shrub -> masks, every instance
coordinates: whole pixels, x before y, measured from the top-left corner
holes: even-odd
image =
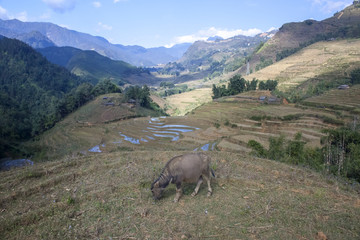
[[[360,84],[360,68],[357,69],[352,71],[350,75],[351,79],[351,84]]]
[[[279,138],[271,137],[269,139],[269,144],[268,157],[273,160],[282,161],[284,161],[285,153],[285,138],[282,134]]]
[[[249,140],[247,146],[251,148],[252,150],[251,154],[252,154],[258,157],[263,157],[263,158],[267,157],[267,150],[258,142],[254,140]]]

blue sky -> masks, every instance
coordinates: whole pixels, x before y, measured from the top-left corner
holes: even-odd
[[[51,22],[70,29],[104,37],[111,42],[126,45],[140,45],[146,47],[169,46],[179,43],[196,41],[217,35],[226,38],[241,34],[246,35],[253,35],[274,28],[279,28],[285,23],[302,21],[308,19],[322,20],[329,17],[351,4],[354,0],[300,0],[296,1],[284,0],[275,0],[271,1],[265,0],[0,0],[0,19],[11,19],[16,18],[22,21]]]

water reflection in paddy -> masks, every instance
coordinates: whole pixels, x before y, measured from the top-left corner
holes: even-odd
[[[216,142],[214,143],[208,143],[201,147],[200,146],[200,150],[205,151],[210,151],[209,149],[211,144],[211,150],[212,152],[215,148],[216,144]],[[199,151],[199,146],[198,148],[196,148],[192,151]]]
[[[113,144],[121,144],[125,141],[137,145],[150,142],[155,141],[161,138],[168,138],[172,141],[178,141],[180,138],[180,134],[194,131],[199,129],[199,128],[191,126],[179,124],[165,124],[166,117],[161,117],[157,118],[152,118],[146,122],[147,124],[141,126],[140,130],[138,125],[134,124],[128,125],[128,129],[123,129],[123,131],[119,132],[121,139],[114,141]],[[99,145],[98,145],[89,150],[91,152],[101,152]],[[130,132],[135,132],[141,132],[145,133],[144,136],[134,136],[134,133],[127,133]]]
[[[153,117],[148,121],[148,125],[141,131],[147,134],[143,137],[137,136],[139,137],[132,137],[128,136],[123,133],[120,135],[125,138],[123,140],[130,142],[134,144],[141,144],[141,142],[146,142],[153,141],[159,138],[169,138],[173,141],[178,141],[180,138],[180,134],[194,131],[199,129],[199,128],[191,126],[179,124],[165,124],[164,119],[165,121],[166,117]]]

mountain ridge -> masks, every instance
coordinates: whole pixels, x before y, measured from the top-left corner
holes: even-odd
[[[185,52],[189,44],[174,46],[170,48],[161,47],[157,48],[146,48],[139,46],[126,46],[119,44],[113,44],[104,38],[99,36],[93,36],[89,34],[67,29],[52,23],[40,22],[23,22],[17,19],[9,20],[0,20],[0,34],[10,38],[16,38],[24,41],[33,47],[37,48],[39,44],[31,40],[29,36],[33,32],[37,32],[38,38],[41,33],[43,41],[48,40],[50,40],[56,47],[69,46],[84,50],[93,50],[112,59],[125,61],[137,66],[151,66],[176,60],[184,52]],[[52,46],[49,41],[46,46]],[[44,47],[41,44],[40,47]]]
[[[113,60],[107,57],[101,55],[95,51],[87,50],[83,50],[71,47],[57,47],[52,47],[36,49],[51,62],[66,68],[71,72],[85,79],[85,80],[94,84],[101,80],[110,79],[117,84],[122,85],[127,83],[134,84],[153,84],[157,82],[157,79],[144,69],[136,67],[126,62],[119,60]]]
[[[251,69],[254,71],[257,65],[261,64],[262,61],[270,61],[275,62],[280,60],[313,43],[320,41],[327,40],[351,38],[356,38],[360,37],[360,4],[354,2],[354,4],[347,7],[341,11],[336,13],[332,17],[319,21],[309,19],[301,22],[297,22],[285,23],[273,37],[251,57],[250,61]],[[245,75],[246,71],[246,66],[244,65],[238,72]]]

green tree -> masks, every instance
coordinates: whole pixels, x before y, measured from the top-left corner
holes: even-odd
[[[259,90],[267,90],[267,87],[265,82],[263,81],[262,80],[259,84]]]
[[[221,87],[216,87],[216,86],[214,83],[212,89],[213,94],[212,98],[215,99],[225,96],[229,96],[230,95],[228,90],[225,85],[219,86]]]
[[[279,83],[275,80],[267,80],[266,83],[266,88],[271,91],[274,91],[276,88],[278,84]]]
[[[131,99],[133,99],[137,101],[140,105],[140,106],[148,108],[150,107],[152,101],[150,97],[150,90],[148,86],[146,85],[145,85],[142,87],[135,85],[137,86],[131,86],[125,90],[125,95],[128,100]]]
[[[254,140],[249,140],[247,146],[251,148],[252,150],[252,154],[256,156],[256,157],[260,157],[265,158],[267,157],[267,150],[258,142]]]
[[[351,79],[351,83],[354,84],[360,84],[360,68],[353,70],[350,75]]]
[[[321,141],[325,158],[324,162],[328,171],[334,174],[356,179],[358,181],[360,181],[360,172],[358,171],[360,168],[360,133],[358,127],[351,128],[349,127],[343,127],[336,129],[328,129],[324,131],[328,136],[322,138]]]
[[[258,80],[254,78],[250,83],[249,91],[250,90],[251,90],[255,91],[257,88]]]
[[[122,92],[120,88],[109,79],[104,79],[106,80],[99,81],[96,85],[92,91],[92,93],[96,96],[97,96],[110,93],[120,93]]]
[[[231,78],[230,77],[230,82],[228,88],[229,94],[231,95],[235,95],[244,92],[246,89],[246,80],[239,75],[236,75]]]
[[[285,153],[286,155],[285,146],[285,138],[282,134],[279,138],[271,137],[269,139],[269,144],[268,157],[273,160],[282,161],[284,161]]]
[[[267,80],[266,82],[262,81],[259,84],[259,90],[267,90],[272,91],[276,90],[276,88],[278,84],[279,83],[275,80]]]
[[[294,137],[294,140],[288,142],[286,149],[286,153],[288,158],[291,163],[296,164],[303,163],[304,161],[304,154],[305,146],[306,142],[302,141],[302,135],[299,131]]]

